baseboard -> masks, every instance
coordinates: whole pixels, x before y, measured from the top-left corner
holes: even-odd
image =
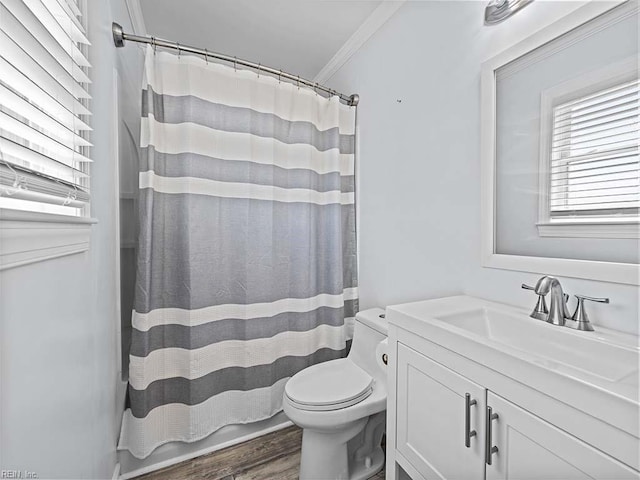
[[[120,476],[120,463],[116,463],[112,476],[112,480],[118,480]]]
[[[212,453],[253,439],[292,426],[292,422],[287,420],[283,423],[254,432],[219,444],[180,456],[123,474],[118,478],[121,480],[126,480],[162,469],[194,458]],[[120,468],[118,463],[117,467]]]

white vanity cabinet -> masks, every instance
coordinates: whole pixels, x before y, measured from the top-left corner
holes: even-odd
[[[498,446],[498,452],[492,455],[492,465],[486,465],[486,480],[543,479],[564,479],[568,480],[597,479],[608,480],[638,478],[638,474],[611,457],[590,446],[582,441],[499,396],[488,391],[487,402],[498,418],[492,421],[492,446]]]
[[[400,344],[398,348],[397,411],[397,449],[427,478],[482,480],[484,476],[484,461],[482,445],[484,430],[482,421],[486,396],[484,388],[405,346]]]
[[[387,480],[435,480],[566,480],[589,479],[605,480],[640,479],[639,403],[634,395],[638,372],[635,365],[622,368],[619,391],[626,395],[625,400],[591,386],[592,376],[587,377],[574,385],[559,364],[524,356],[519,350],[506,348],[501,350],[485,337],[476,341],[483,320],[474,308],[495,308],[512,315],[514,323],[520,322],[519,312],[481,300],[468,297],[457,297],[449,302],[437,300],[397,306],[387,309],[389,324],[387,442]],[[451,325],[463,325],[457,310],[467,309],[472,320],[466,334]],[[544,323],[529,323],[525,314],[522,328],[532,325],[533,330],[523,333],[536,336],[538,327],[553,334]],[[439,316],[421,318],[423,310]]]
[[[501,480],[571,480],[594,479],[610,480],[638,478],[638,473],[609,456],[502,397],[405,345],[397,343],[397,384],[395,404],[396,430],[396,450],[419,474],[418,479]],[[489,449],[498,449],[489,455]]]

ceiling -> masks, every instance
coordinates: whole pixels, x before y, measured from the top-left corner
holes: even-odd
[[[312,80],[356,30],[382,2],[376,0],[140,0],[147,34],[264,64]]]

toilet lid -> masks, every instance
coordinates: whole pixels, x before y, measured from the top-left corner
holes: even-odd
[[[351,360],[344,358],[330,361],[314,365],[299,372],[290,379],[285,386],[285,395],[301,409],[314,410],[331,410],[348,407],[361,401],[370,395],[373,389],[373,378]]]

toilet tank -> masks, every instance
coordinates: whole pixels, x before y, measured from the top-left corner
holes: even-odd
[[[380,342],[387,337],[388,324],[385,318],[381,317],[386,312],[380,308],[367,309],[356,314],[354,328],[352,345],[348,357],[371,375],[378,378],[387,374],[377,365],[375,354],[376,348]]]

